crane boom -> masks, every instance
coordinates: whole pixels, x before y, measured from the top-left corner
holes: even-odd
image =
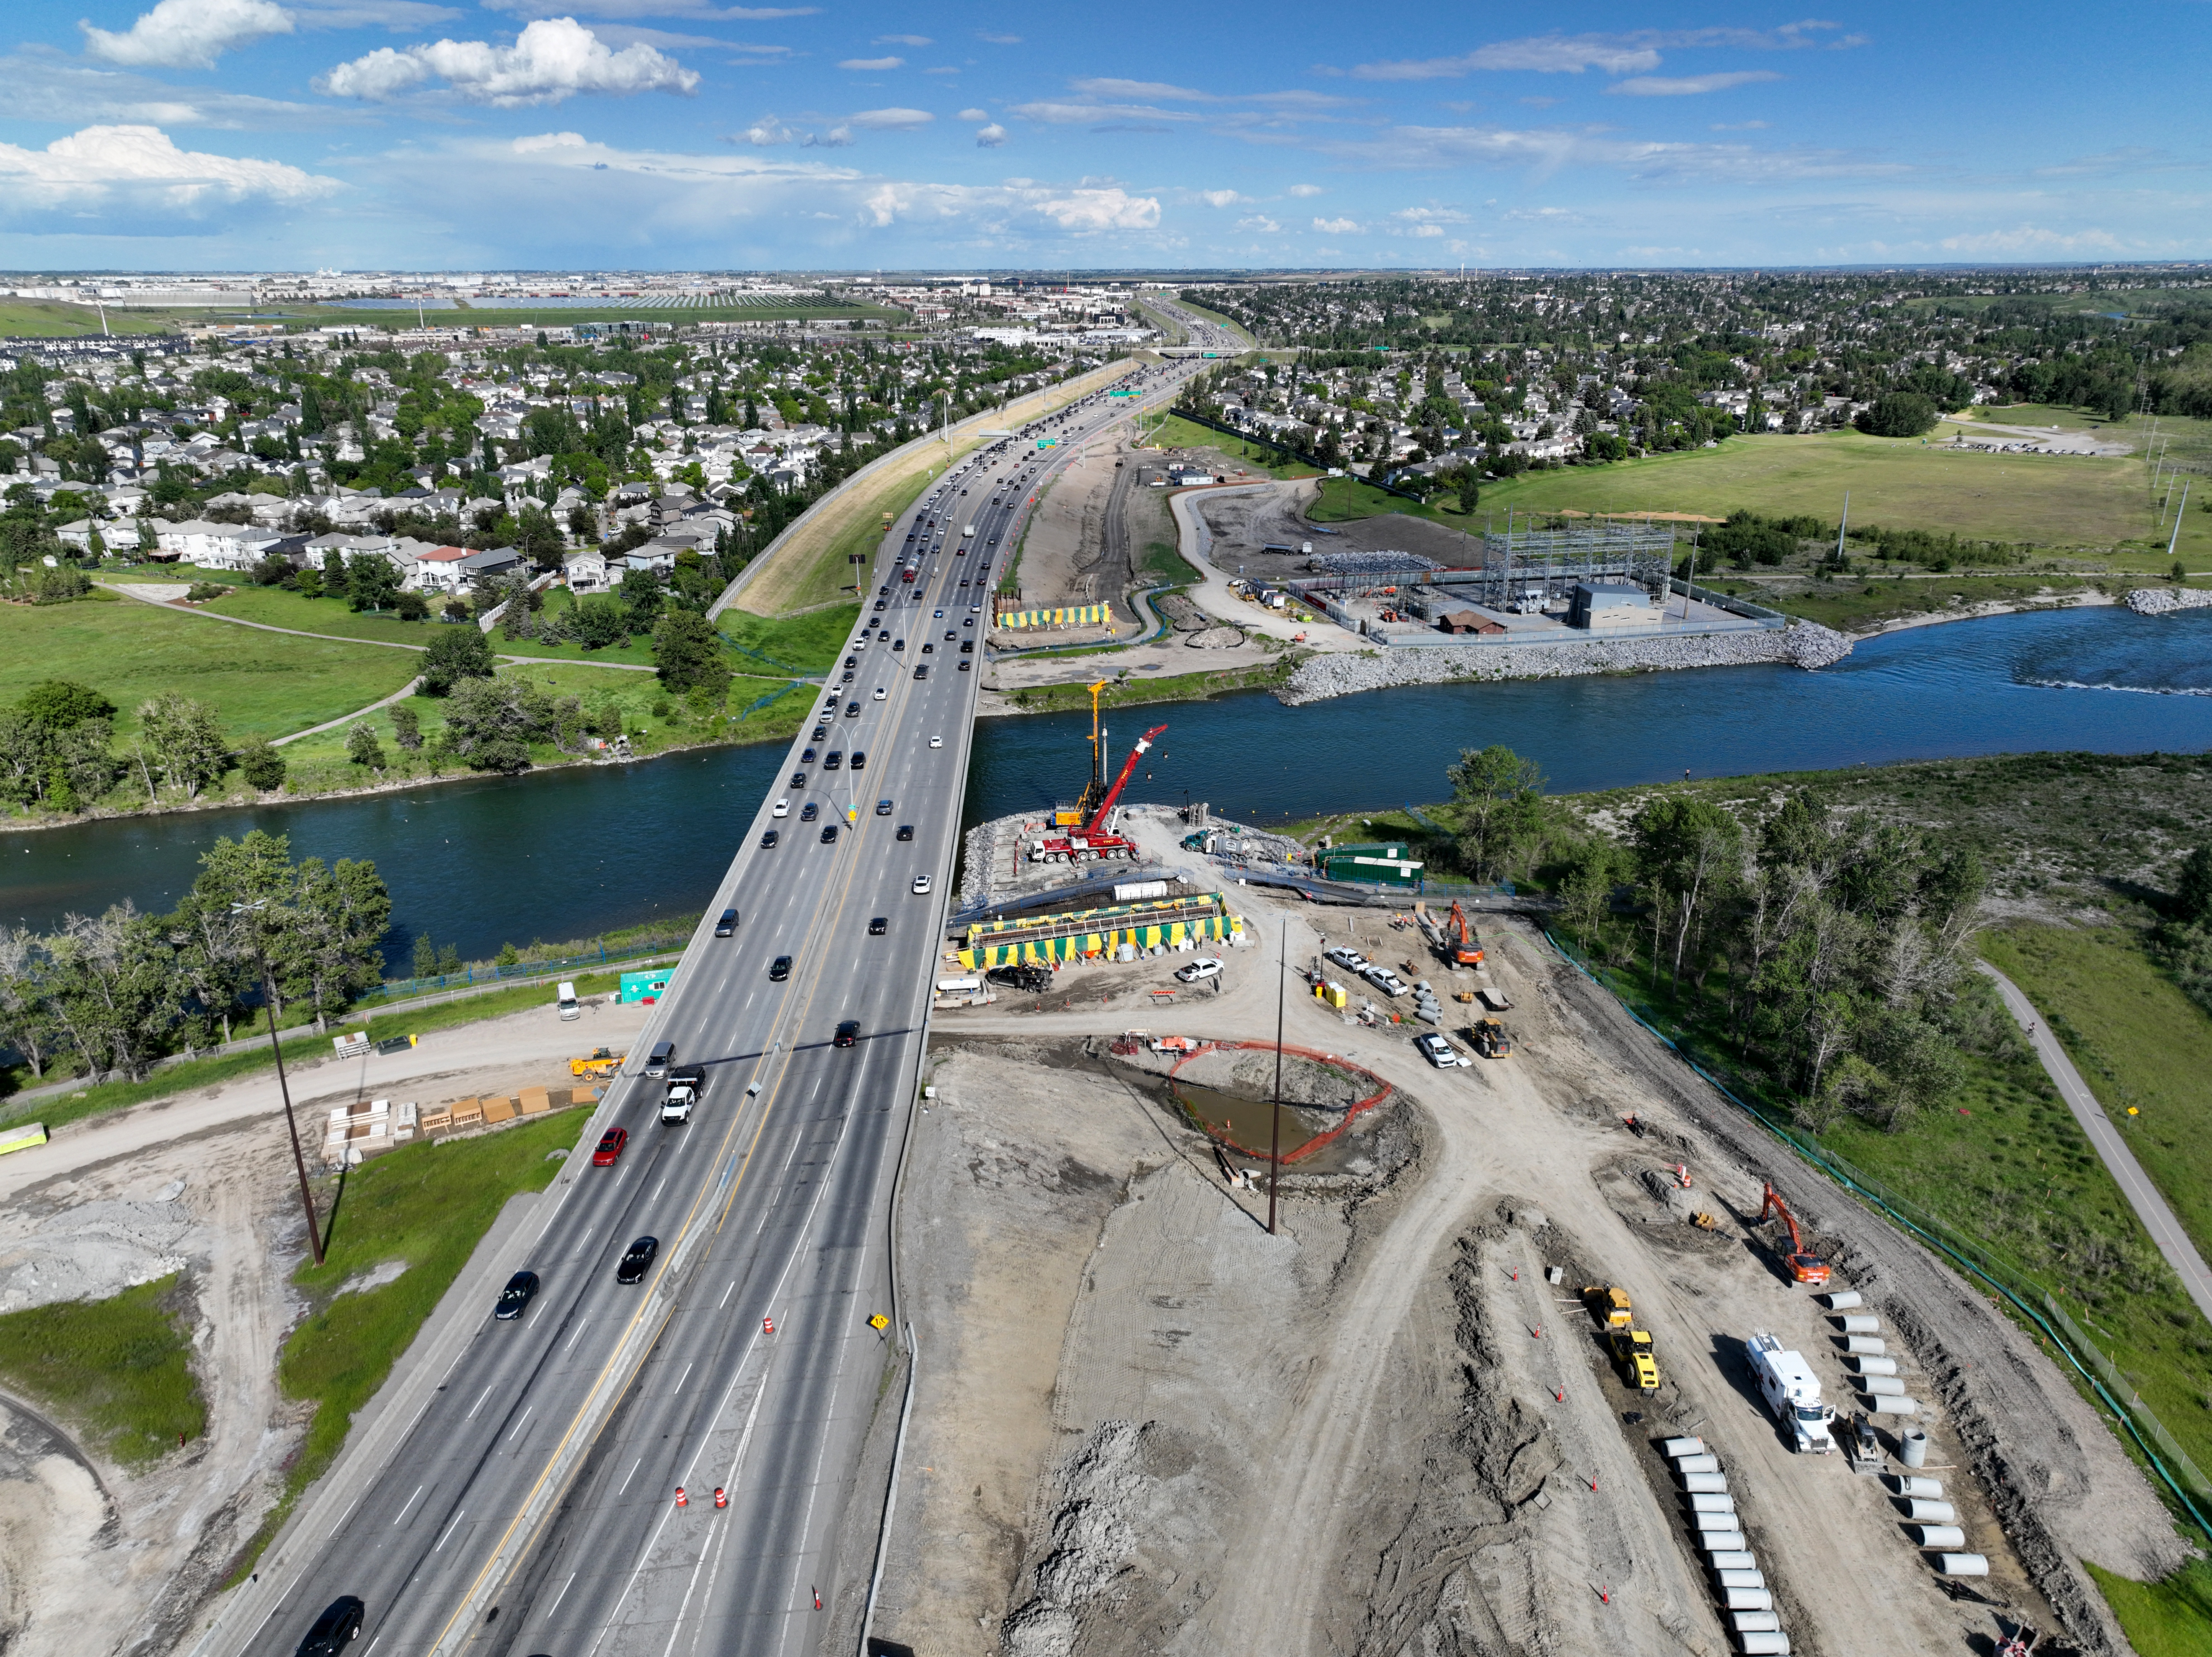
[[[1164,724],[1150,731],[1139,739],[1120,774],[1084,829],[1086,836],[1100,833],[1107,818],[1127,784],[1139,757],[1148,750],[1153,740],[1167,728]]]

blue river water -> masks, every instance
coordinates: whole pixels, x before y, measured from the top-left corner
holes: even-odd
[[[1778,666],[1397,689],[1287,709],[1265,694],[1121,710],[1109,730],[1117,758],[1145,728],[1168,727],[1133,781],[1128,798],[1177,804],[1197,798],[1239,820],[1262,822],[1442,798],[1444,769],[1462,749],[1500,742],[1537,761],[1555,792],[1678,779],[2028,750],[2197,751],[2212,749],[2212,610],[2153,620],[2103,609],[1978,620],[1903,631],[1862,643],[1845,662],[1816,673]],[[211,841],[254,828],[289,835],[295,855],[374,859],[395,896],[391,958],[404,961],[418,929],[479,959],[507,943],[557,942],[703,907],[781,764],[781,745],[690,752],[626,767],[581,768],[333,800],[95,822],[55,830],[0,834],[0,922],[45,928],[127,897],[154,911],[175,903]],[[1073,797],[1087,768],[1087,714],[987,719],[978,731],[966,809],[969,822]]]

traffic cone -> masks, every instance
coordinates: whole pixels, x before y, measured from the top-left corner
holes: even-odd
[[[771,1316],[764,1316],[763,1320],[763,1329],[765,1335],[772,1336],[775,1332],[775,1326]]]
[[[721,1487],[715,1487],[714,1493],[714,1506],[718,1509],[726,1508],[728,1505],[728,1499],[725,1490]]]
[[[823,1609],[823,1602],[817,1586],[812,1589],[813,1608],[817,1611]]]
[[[680,1508],[688,1507],[688,1496],[684,1487],[679,1486],[676,1488],[675,1499],[675,1505]]]

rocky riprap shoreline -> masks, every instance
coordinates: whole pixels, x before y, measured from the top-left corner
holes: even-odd
[[[2212,607],[2212,590],[2154,588],[2133,590],[2127,594],[2124,602],[2127,608],[2137,614],[2149,616],[2169,614],[2185,610]]]
[[[1670,638],[1578,641],[1555,645],[1400,647],[1376,653],[1317,655],[1301,664],[1277,695],[1280,702],[1293,706],[1394,686],[1457,681],[1559,677],[1777,663],[1818,670],[1849,655],[1854,640],[1819,623],[1800,621],[1784,629],[1695,634]]]

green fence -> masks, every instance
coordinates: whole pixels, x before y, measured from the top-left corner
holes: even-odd
[[[1629,1015],[1685,1060],[1694,1072],[1803,1160],[2003,1298],[2045,1337],[2126,1432],[2157,1476],[2209,1542],[2212,1535],[2212,1484],[2149,1409],[2142,1404],[2135,1387],[2033,1276],[1861,1169],[1758,1103],[1748,1102],[1703,1065],[1682,1038],[1667,1034],[1621,991],[1585,966],[1561,940],[1547,929],[1544,935],[1563,958],[1618,1000]]]

